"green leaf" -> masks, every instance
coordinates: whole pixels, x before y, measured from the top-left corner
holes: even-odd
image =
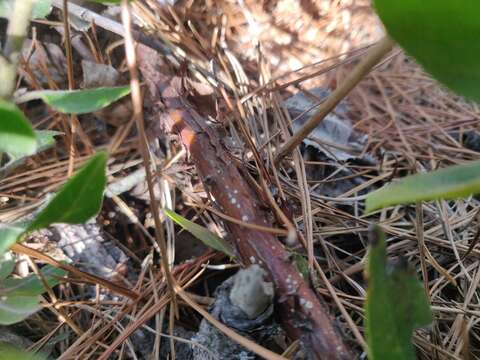
[[[42,90],[29,92],[18,97],[15,102],[20,103],[36,99],[41,99],[55,110],[62,113],[80,114],[93,112],[101,109],[109,105],[130,93],[130,86],[122,87],[108,87],[80,90],[61,90],[57,91],[51,90]]]
[[[84,223],[97,214],[101,208],[106,181],[106,167],[108,156],[105,152],[101,152],[96,155],[79,171],[68,181],[44,209],[37,215],[28,228],[29,231],[45,228],[54,223],[64,223],[75,224]]]
[[[0,325],[10,325],[23,320],[40,309],[39,300],[41,299],[37,296],[18,296],[0,295]]]
[[[34,273],[22,278],[9,278],[4,280],[0,285],[0,292],[14,296],[35,296],[40,295],[46,292],[43,282]],[[52,287],[59,283],[59,279],[66,275],[66,271],[48,265],[40,269],[48,285]]]
[[[164,208],[163,211],[169,218],[177,224],[200,240],[206,245],[214,249],[222,252],[232,258],[235,258],[234,252],[230,246],[226,241],[219,237],[214,234],[207,229],[193,222],[188,220],[175,212]]]
[[[0,342],[0,359],[9,360],[45,360],[46,356],[39,354],[32,353],[21,350],[8,343],[4,342]]]
[[[17,155],[29,155],[35,152],[37,144],[37,140],[34,132],[29,122],[18,108],[13,104],[0,99],[0,152],[5,152]]]
[[[9,167],[19,165],[22,163],[18,160],[23,160],[27,157],[31,155],[36,154],[47,149],[51,147],[55,144],[55,139],[54,137],[63,133],[57,131],[43,130],[35,130],[34,133],[36,140],[37,144],[34,153],[30,154],[27,156],[22,155],[10,154],[10,162],[4,167]],[[13,164],[13,162],[17,162],[17,164]]]
[[[4,255],[0,257],[0,287],[2,283],[2,282],[7,276],[11,274],[15,266],[15,260],[11,254],[12,253],[5,253]]]
[[[8,19],[10,15],[13,10],[14,0],[4,0],[0,1],[0,18],[6,18]]]
[[[56,144],[55,143],[55,136],[62,135],[64,134],[61,132],[49,130],[36,130],[35,133],[37,140],[37,153],[51,147]]]
[[[37,147],[35,151],[35,154],[50,148],[55,144],[55,140],[54,136],[61,134],[61,132],[45,130],[34,131],[37,141]],[[0,167],[0,178],[2,178],[16,168],[24,163],[28,157],[23,155],[8,154],[9,160],[7,163]]]
[[[403,0],[399,1],[387,0],[375,0],[374,5],[389,34],[432,75],[441,82],[456,92],[466,97],[479,101],[480,97],[480,44],[478,40],[480,36],[480,24],[478,20],[480,13],[480,2],[475,0]]]
[[[37,1],[33,8],[32,13],[32,18],[36,19],[40,18],[44,18],[50,14],[52,6],[52,0],[37,0]],[[12,11],[13,11],[13,7],[15,0],[0,0],[0,18],[6,18],[10,19]]]
[[[368,292],[365,306],[366,314],[366,329],[369,351],[369,359],[374,360],[415,360],[415,352],[411,341],[412,333],[417,328],[428,325],[432,320],[430,306],[423,287],[416,277],[414,272],[410,270],[406,264],[397,266],[392,269],[387,267],[386,243],[383,231],[377,226],[372,231],[367,270],[368,276]]]
[[[37,1],[33,9],[32,16],[33,19],[37,19],[44,18],[49,15],[52,9],[52,0],[37,0]]]
[[[23,233],[25,232],[26,228],[23,224],[12,224],[8,225],[0,225],[0,256],[4,254],[12,245],[16,243]]]
[[[426,173],[409,176],[368,194],[366,200],[366,213],[367,213],[386,206],[423,201],[441,199],[453,199],[467,196],[480,192],[480,161],[476,161],[467,164],[452,166],[442,169]]]

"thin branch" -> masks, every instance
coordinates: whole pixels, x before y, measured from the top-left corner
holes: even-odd
[[[266,227],[272,227],[271,219],[262,207],[261,198],[244,177],[235,162],[220,141],[220,136],[194,108],[181,96],[182,92],[181,79],[163,73],[166,67],[161,58],[150,50],[145,48],[139,54],[139,64],[153,100],[156,104],[153,110],[160,112],[160,123],[165,127],[165,131],[179,134],[182,142],[188,150],[207,191],[211,194],[217,204],[227,216],[249,223]],[[239,257],[244,265],[255,263],[263,267],[268,273],[275,286],[277,312],[289,337],[293,339],[301,339],[308,349],[318,358],[345,360],[353,357],[327,310],[300,274],[290,258],[290,254],[273,234],[235,224],[229,222],[228,227],[230,236],[235,243]]]
[[[136,300],[139,298],[139,294],[122,286],[120,286],[110,281],[85,272],[65,263],[60,262],[47,255],[46,255],[39,251],[18,243],[12,246],[10,250],[20,254],[26,255],[44,262],[58,268],[69,272],[83,280],[90,283],[99,285],[109,290],[114,293],[127,297],[132,300]]]
[[[380,42],[369,50],[366,56],[353,70],[347,77],[342,84],[335,89],[331,94],[319,107],[316,113],[305,123],[303,127],[290,138],[278,151],[275,160],[276,165],[288,154],[302,142],[339,103],[372,69],[394,46],[393,40],[386,35]]]

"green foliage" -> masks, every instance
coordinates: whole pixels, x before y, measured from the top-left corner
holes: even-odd
[[[55,136],[62,134],[61,132],[46,130],[36,130],[34,132],[36,139],[36,148],[34,153],[36,154],[45,150],[52,147],[55,143]],[[0,178],[4,176],[5,173],[12,170],[16,167],[22,164],[30,155],[15,154],[9,153],[9,160],[7,163],[0,167]]]
[[[32,220],[27,223],[0,224],[0,324],[7,325],[23,320],[40,308],[40,295],[46,291],[44,284],[34,273],[22,279],[11,276],[15,263],[10,254],[5,253],[14,243],[22,239],[27,232],[37,230],[56,222],[78,224],[86,221],[100,210],[106,181],[106,172],[107,154],[102,152],[95,156],[73,177],[68,181],[44,209]],[[54,136],[61,134],[54,131],[34,131],[31,125],[17,106],[0,98],[0,160],[4,160],[3,153],[8,154],[8,161],[0,169],[0,177],[19,164],[28,156],[52,146],[55,142]],[[16,101],[28,101],[34,99],[41,99],[58,111],[79,114],[96,111],[109,105],[130,92],[130,87],[116,87],[69,91],[39,91],[27,93]],[[4,343],[0,343],[0,359],[43,359],[44,357],[20,351]],[[61,277],[65,276],[65,271],[49,266],[41,269],[44,279],[49,286],[55,286]],[[22,5],[21,0],[0,0],[0,17],[6,17],[11,21],[15,21],[14,5]],[[45,17],[51,12],[52,0],[36,0],[32,13],[33,18]],[[1,95],[9,97],[9,93]]]
[[[18,224],[8,224],[0,226],[0,257],[14,244],[18,241],[25,232],[26,228],[24,224],[16,223]]]
[[[374,5],[389,34],[430,73],[437,79],[456,92],[466,97],[479,101],[480,97],[480,44],[478,40],[480,36],[480,24],[478,20],[480,13],[480,2],[476,0],[403,0],[399,1],[387,0],[375,0]]]
[[[24,278],[7,277],[13,271],[14,261],[6,255],[0,263],[0,271],[1,275],[0,282],[0,324],[5,325],[9,325],[23,320],[40,309],[40,297],[46,290],[42,281],[38,278],[36,274],[31,274]],[[47,284],[52,287],[58,284],[60,278],[66,275],[66,271],[47,265],[40,270]]]
[[[41,354],[36,354],[28,352],[18,349],[10,344],[4,342],[0,342],[0,359],[7,360],[45,360],[47,357]]]
[[[52,0],[37,0],[33,8],[32,13],[32,18],[35,19],[44,18],[50,14],[52,6]],[[0,0],[0,18],[11,18],[11,14],[13,10],[13,7],[15,0]]]
[[[15,265],[15,261],[10,253],[7,253],[0,257],[0,282],[4,280],[8,275],[10,275],[13,270]]]
[[[43,294],[46,290],[44,285],[35,273],[33,273],[24,278],[15,278],[11,277],[4,280],[0,285],[0,293],[12,293],[18,296],[35,296]],[[47,265],[41,269],[41,271],[48,285],[52,287],[58,284],[58,279],[59,279],[66,275],[66,271],[52,266]]]
[[[10,295],[2,295],[0,302],[0,324],[5,325],[10,325],[18,322],[23,320],[39,310],[40,308],[40,296],[17,296],[12,294]]]
[[[32,12],[32,17],[33,19],[37,19],[44,18],[49,15],[52,9],[52,0],[37,0]]]
[[[392,268],[387,265],[386,245],[384,232],[377,226],[372,231],[367,270],[368,276],[368,292],[365,306],[366,314],[366,330],[369,349],[369,360],[404,360],[415,359],[415,352],[411,340],[412,332],[417,328],[428,325],[432,320],[430,306],[424,289],[412,271],[404,264]]]
[[[55,136],[62,135],[63,133],[61,132],[49,130],[36,130],[35,133],[37,140],[37,152],[39,152],[51,147],[56,144],[55,143]]]
[[[188,220],[175,212],[168,209],[163,209],[163,212],[172,220],[177,224],[203,242],[207,246],[224,253],[230,257],[235,258],[234,252],[228,243],[223,239],[217,236],[211,232],[207,229],[193,222]]]
[[[20,96],[15,100],[18,102],[24,102],[36,99],[41,99],[55,110],[62,113],[77,114],[82,114],[97,111],[109,105],[130,93],[130,86],[124,86],[122,87],[105,87],[92,89],[76,90],[42,90],[29,92]]]
[[[24,116],[22,112],[13,104],[0,99],[0,152],[5,152],[17,155],[30,155],[35,152],[37,145],[37,140],[34,132],[28,120]]]
[[[427,173],[413,175],[391,184],[385,186],[380,189],[368,194],[366,201],[366,211],[367,213],[380,208],[392,205],[407,203],[412,203],[423,200],[448,199],[452,199],[467,196],[471,194],[480,192],[480,161],[476,161],[467,164],[454,166]]]
[[[53,223],[62,223],[77,224],[85,222],[98,213],[102,204],[103,194],[106,183],[106,168],[108,156],[105,152],[101,152],[96,155],[74,176],[68,181],[44,209],[39,213],[28,227],[28,231],[31,231],[47,227]]]
[[[55,144],[55,136],[62,134],[62,133],[58,131],[44,130],[35,130],[34,135],[36,139],[36,144],[34,153],[26,155],[20,154],[15,154],[9,153],[10,161],[16,161],[27,158],[27,157],[38,153],[51,147]]]
[[[108,157],[106,153],[100,152],[91,159],[87,163],[80,171],[67,181],[67,182],[50,202],[30,223],[26,224],[21,223],[0,226],[0,256],[22,237],[27,232],[44,228],[54,223],[65,223],[76,224],[85,222],[98,213],[101,207],[106,181],[106,165]]]

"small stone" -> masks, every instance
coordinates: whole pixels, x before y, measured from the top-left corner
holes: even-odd
[[[264,312],[272,302],[274,293],[273,284],[269,282],[264,281],[265,272],[259,265],[252,265],[248,268],[240,271],[234,276],[234,284],[230,294],[230,301],[244,311],[250,319],[254,319]]]

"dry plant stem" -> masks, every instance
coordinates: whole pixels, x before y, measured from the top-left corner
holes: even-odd
[[[260,198],[241,174],[235,162],[221,143],[218,135],[181,95],[181,80],[164,74],[160,71],[162,60],[152,51],[143,48],[139,53],[142,72],[150,89],[150,94],[157,102],[158,109],[152,110],[159,113],[164,106],[160,121],[166,129],[179,134],[182,142],[189,151],[207,191],[212,195],[218,205],[226,215],[247,222],[269,227],[271,223],[266,212],[261,207]],[[319,300],[302,277],[290,258],[290,254],[273,234],[246,228],[237,224],[228,224],[230,234],[235,243],[241,262],[246,265],[258,262],[268,273],[275,286],[277,306],[277,312],[289,336],[294,339],[301,339],[306,346],[317,358],[334,359],[352,359],[353,355],[344,343],[341,335],[327,309]]]
[[[67,62],[67,73],[69,90],[73,90],[75,87],[75,81],[73,71],[73,60],[71,43],[70,38],[70,29],[68,13],[68,0],[63,0],[63,20],[65,39],[65,43]],[[73,175],[75,155],[75,144],[76,126],[77,118],[73,113],[70,118],[70,130],[71,132],[70,141],[68,174],[68,178]]]
[[[143,325],[147,321],[158,313],[162,311],[169,302],[171,302],[169,294],[161,290],[165,288],[156,289],[161,297],[150,306],[144,308],[145,310],[119,334],[113,342],[98,359],[99,360],[108,359],[111,354],[135,331]],[[194,264],[192,270],[186,277],[182,277],[182,273],[192,265],[185,264],[177,265],[172,271],[177,274],[178,281],[175,286],[186,287],[190,286],[199,275],[201,275],[202,271],[196,272],[200,269],[198,265],[209,261],[210,257],[196,259],[196,264]],[[111,323],[118,321],[126,315],[131,309],[133,304],[130,304],[130,310],[124,310],[124,314],[113,319]],[[111,324],[107,324],[104,328],[104,330],[97,331],[96,336],[99,332],[108,330]],[[141,297],[145,298],[150,295],[144,293]]]
[[[306,138],[320,123],[338,104],[371,70],[374,66],[378,64],[387,53],[390,52],[394,45],[393,40],[386,35],[380,42],[369,50],[366,56],[353,70],[347,77],[342,84],[335,89],[331,94],[319,107],[317,111],[304,125],[301,129],[297,132],[281,147],[276,155],[275,162],[277,164]]]
[[[130,9],[127,0],[122,0],[122,19],[125,30],[125,48],[126,58],[131,78],[131,93],[133,108],[133,117],[135,118],[143,161],[146,173],[146,177],[150,199],[150,209],[154,218],[156,238],[161,251],[161,260],[164,273],[166,277],[169,290],[171,294],[172,304],[175,310],[176,315],[178,316],[178,310],[176,305],[174,285],[175,283],[169,268],[166,242],[164,236],[163,227],[160,220],[159,211],[159,207],[155,196],[153,178],[151,171],[151,162],[145,130],[143,111],[143,104],[138,74],[134,40],[132,35]]]
[[[60,262],[36,250],[21,244],[14,244],[10,249],[16,253],[23,254],[42,261],[46,263],[69,272],[77,276],[87,282],[100,285],[113,292],[129,298],[129,299],[134,300],[139,299],[139,294],[109,281],[87,273],[77,269],[74,267]]]
[[[7,37],[2,56],[0,56],[0,98],[9,99],[14,91],[16,84],[15,80],[17,71],[17,66],[19,62],[24,40],[27,35],[33,7],[35,0],[23,0],[21,1],[15,1],[11,17],[9,20],[7,31]]]
[[[132,34],[135,41],[151,48],[165,55],[172,56],[172,60],[176,61],[176,67],[180,66],[180,62],[186,61],[190,68],[194,69],[210,79],[214,79],[228,89],[230,89],[230,87],[213,73],[197,64],[193,63],[188,57],[173,53],[172,48],[168,47],[172,44],[166,44],[160,40],[136,30],[132,30]],[[77,16],[87,22],[93,22],[100,27],[122,37],[124,33],[124,27],[119,23],[86,8],[70,2],[69,5],[69,12]],[[52,5],[59,9],[63,9],[62,0],[52,0]]]
[[[42,283],[48,294],[52,303],[51,311],[56,315],[63,321],[68,324],[77,335],[80,336],[84,333],[79,326],[71,319],[66,310],[58,306],[58,299],[52,289],[49,285],[42,273],[37,266],[28,255],[26,258],[29,265],[32,269],[38,278]]]
[[[422,278],[425,290],[428,297],[429,297],[428,275],[426,262],[425,249],[425,242],[423,230],[424,222],[423,217],[423,213],[422,202],[416,202],[416,222],[415,220],[416,227],[416,232],[418,239],[418,245],[420,261],[421,266]]]
[[[78,17],[87,22],[93,22],[97,25],[107,30],[120,36],[123,36],[125,32],[124,26],[121,24],[109,18],[96,13],[86,8],[70,2],[69,5],[68,11]],[[143,44],[163,53],[170,53],[167,47],[162,44],[161,42],[151,38],[140,32],[136,31],[131,31],[135,40]],[[52,5],[59,9],[63,8],[63,0],[53,0]]]

